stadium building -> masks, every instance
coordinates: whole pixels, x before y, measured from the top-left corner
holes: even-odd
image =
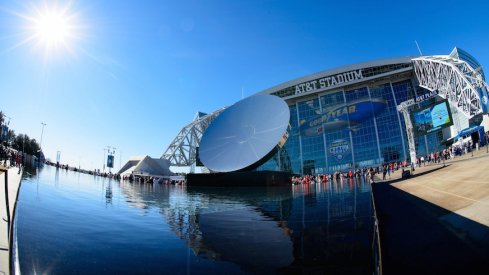
[[[434,151],[442,150],[457,134],[471,126],[486,125],[485,130],[489,130],[487,87],[482,68],[475,58],[458,47],[448,55],[394,58],[355,64],[325,71],[292,80],[260,92],[281,97],[288,104],[290,111],[290,127],[288,140],[282,148],[257,170],[287,171],[299,174],[315,174],[330,173],[380,165],[391,162],[410,161],[416,156],[422,156]],[[209,114],[199,112],[191,123],[184,127],[161,157],[170,160],[172,166],[198,166],[198,148],[200,139],[206,128],[225,108]]]

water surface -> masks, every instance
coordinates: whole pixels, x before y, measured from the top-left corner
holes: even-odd
[[[19,264],[22,274],[71,274],[75,273],[94,274],[135,274],[154,273],[183,274],[324,273],[371,274],[373,269],[372,239],[373,235],[373,218],[370,186],[360,180],[344,180],[321,184],[281,187],[264,187],[204,188],[122,182],[47,166],[37,173],[25,174],[19,197],[16,220]]]

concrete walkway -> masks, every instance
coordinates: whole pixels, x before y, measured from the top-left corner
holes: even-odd
[[[380,182],[373,185],[373,190],[379,222],[384,274],[489,274],[489,214],[489,155],[484,147],[480,151],[447,161],[445,167],[441,164],[434,164],[416,169],[414,177],[406,180],[400,179],[400,173],[394,174],[390,181]]]
[[[9,263],[9,241],[7,217],[7,212],[5,188],[5,173],[0,171],[0,214],[1,218],[0,223],[0,274],[10,274]],[[8,197],[10,217],[11,221],[13,220],[15,207],[16,206],[18,191],[20,187],[21,176],[22,176],[19,172],[19,168],[13,167],[8,170]],[[0,165],[1,170],[6,168]]]

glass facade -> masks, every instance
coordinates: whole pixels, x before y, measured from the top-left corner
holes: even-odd
[[[372,104],[366,104],[365,115],[366,119],[360,123],[349,119],[350,125],[350,132],[352,136],[353,146],[354,152],[353,157],[356,168],[372,166],[376,166],[380,163],[379,158],[378,141],[376,137],[376,128],[374,112]],[[368,86],[358,89],[347,91],[345,93],[346,101],[347,103],[354,102],[370,102]]]
[[[319,174],[353,170],[368,167],[375,167],[386,163],[404,161],[409,157],[409,152],[403,116],[397,111],[397,104],[415,96],[411,79],[401,81],[387,82],[370,82],[355,88],[318,93],[312,97],[294,102],[288,102],[291,113],[291,129],[288,141],[276,155],[258,169],[263,170],[277,170],[286,171],[298,174]],[[429,145],[429,150],[436,150],[434,144],[439,144],[439,133],[432,133],[422,144],[417,139],[417,145]]]
[[[325,151],[323,137],[320,132],[316,132],[311,134],[301,134],[301,145],[303,168],[303,172],[309,174],[314,174],[323,173],[323,169],[326,167],[325,158]],[[317,98],[315,99],[297,103],[299,117],[301,122],[307,123],[321,114],[321,110],[319,105],[319,101]]]
[[[339,170],[347,170],[353,168],[353,159],[351,141],[350,131],[349,127],[336,127],[324,127],[326,128],[323,134],[327,153],[328,166],[325,172],[330,173]],[[336,92],[330,93],[320,96],[322,108],[326,111],[335,107],[333,106],[340,106],[345,103],[344,92],[342,91],[338,91]]]
[[[485,76],[481,65],[474,57],[467,52],[459,48],[455,47],[450,54],[450,57],[458,59],[465,61],[476,71],[480,73],[483,79],[484,80],[485,80]]]

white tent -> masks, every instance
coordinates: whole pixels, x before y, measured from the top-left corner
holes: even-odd
[[[168,176],[166,177],[173,175],[169,168],[171,162],[165,159],[153,158],[146,156],[144,157],[134,157],[130,158],[126,164],[119,170],[118,174],[123,175],[121,176],[133,174],[138,175],[155,176],[159,177]]]

